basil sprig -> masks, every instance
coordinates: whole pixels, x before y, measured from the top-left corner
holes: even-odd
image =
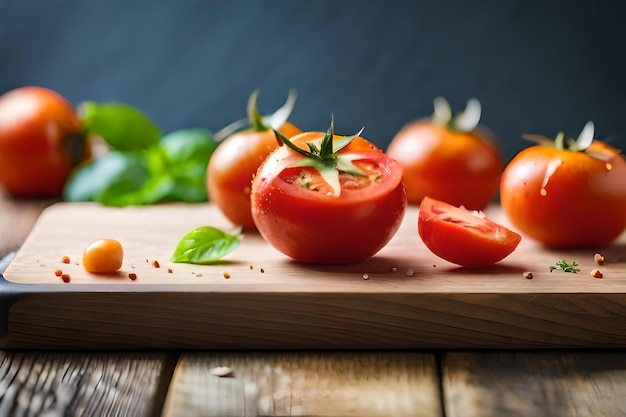
[[[170,260],[176,263],[183,263],[200,264],[204,265],[214,263],[234,250],[240,243],[243,237],[240,228],[232,234],[211,226],[202,226],[188,232],[179,242]]]

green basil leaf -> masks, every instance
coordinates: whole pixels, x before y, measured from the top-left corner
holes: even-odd
[[[175,166],[193,161],[203,161],[208,164],[208,161],[218,144],[213,138],[212,134],[208,129],[185,129],[172,132],[162,137],[160,144],[165,151],[169,158],[171,163]]]
[[[207,264],[212,264],[231,252],[237,247],[243,237],[240,230],[236,233],[230,234],[212,226],[201,226],[187,233],[179,242],[170,260],[176,263]]]
[[[124,150],[133,150],[146,149],[158,143],[162,136],[162,132],[139,110],[131,106],[121,103],[100,104],[93,102],[85,102],[81,108],[82,116],[89,132],[102,137],[113,149]]]
[[[74,202],[81,201],[97,201],[102,202],[102,195],[114,193],[124,193],[141,189],[149,178],[148,170],[143,155],[138,152],[130,152],[110,151],[101,157],[78,166],[72,173],[65,185],[63,195],[65,200]]]
[[[167,175],[151,176],[138,188],[134,189],[129,189],[122,184],[117,184],[113,187],[109,187],[97,196],[97,201],[103,204],[111,206],[119,206],[146,205],[155,204],[168,199],[175,185],[173,180]]]

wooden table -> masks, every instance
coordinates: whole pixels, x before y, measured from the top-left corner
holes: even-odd
[[[498,350],[338,351],[118,351],[104,350],[72,351],[0,350],[0,416],[211,416],[484,416],[626,416],[626,355],[620,350]],[[11,199],[2,193],[0,197],[0,259],[21,245],[41,211],[55,201],[23,201]]]

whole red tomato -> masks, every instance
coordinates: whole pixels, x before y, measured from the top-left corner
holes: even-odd
[[[56,92],[42,87],[23,87],[8,92],[0,96],[0,182],[8,192],[17,197],[60,197],[64,184],[74,166],[84,157],[85,147],[82,122],[69,102]]]
[[[409,203],[419,205],[422,199],[427,196],[450,203],[455,206],[464,206],[470,209],[481,210],[491,202],[497,192],[502,165],[501,155],[492,134],[482,126],[478,125],[481,111],[479,102],[474,99],[470,100],[465,111],[453,117],[445,99],[439,97],[435,101],[435,112],[432,118],[419,120],[408,123],[394,136],[387,149],[387,154],[398,161],[403,167],[403,177]]]
[[[452,263],[470,267],[491,265],[503,259],[515,250],[521,240],[521,236],[505,227],[487,218],[482,211],[471,211],[461,207],[456,207],[444,202],[427,197],[422,200],[419,208],[417,229],[420,236],[425,245],[436,255]]]
[[[270,117],[263,119],[257,111],[256,102],[258,90],[251,95],[248,105],[248,123],[253,127],[235,132],[222,141],[215,150],[208,163],[206,183],[209,200],[219,207],[223,214],[232,222],[245,228],[255,228],[251,213],[250,194],[252,179],[258,168],[265,158],[278,147],[278,142],[272,129],[273,125],[289,138],[302,131],[286,120],[292,110],[295,100],[295,93],[291,92],[286,104]]]
[[[553,247],[590,247],[607,245],[622,233],[626,225],[626,162],[616,149],[601,141],[593,141],[593,124],[588,123],[576,142],[572,139],[566,140],[562,133],[558,135],[556,142],[544,137],[532,136],[542,143],[525,149],[516,155],[504,169],[501,180],[500,197],[502,206],[513,225],[523,233],[544,244]]]
[[[282,138],[286,146],[279,147],[262,164],[252,183],[252,213],[259,232],[275,249],[300,262],[324,264],[338,264],[359,262],[372,256],[385,246],[398,230],[406,207],[406,196],[402,180],[402,171],[400,165],[367,140],[357,135],[349,137],[333,135],[333,124],[326,133],[308,132],[295,136],[292,141]]]

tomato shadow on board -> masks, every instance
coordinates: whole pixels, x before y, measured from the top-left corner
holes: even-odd
[[[521,265],[501,264],[496,263],[492,265],[471,267],[461,266],[451,266],[444,270],[447,272],[457,274],[472,274],[474,275],[479,274],[490,275],[497,274],[501,275],[518,274],[522,274],[528,270],[528,268]]]
[[[301,269],[312,270],[323,273],[332,274],[333,278],[338,280],[345,279],[353,280],[356,278],[364,280],[372,280],[381,279],[398,281],[401,280],[418,280],[428,278],[432,278],[432,271],[436,269],[432,263],[419,258],[409,260],[404,257],[396,257],[374,255],[374,256],[363,261],[354,263],[344,264],[325,264],[303,263],[290,259],[286,261],[296,269]],[[306,276],[305,273],[300,276]]]

